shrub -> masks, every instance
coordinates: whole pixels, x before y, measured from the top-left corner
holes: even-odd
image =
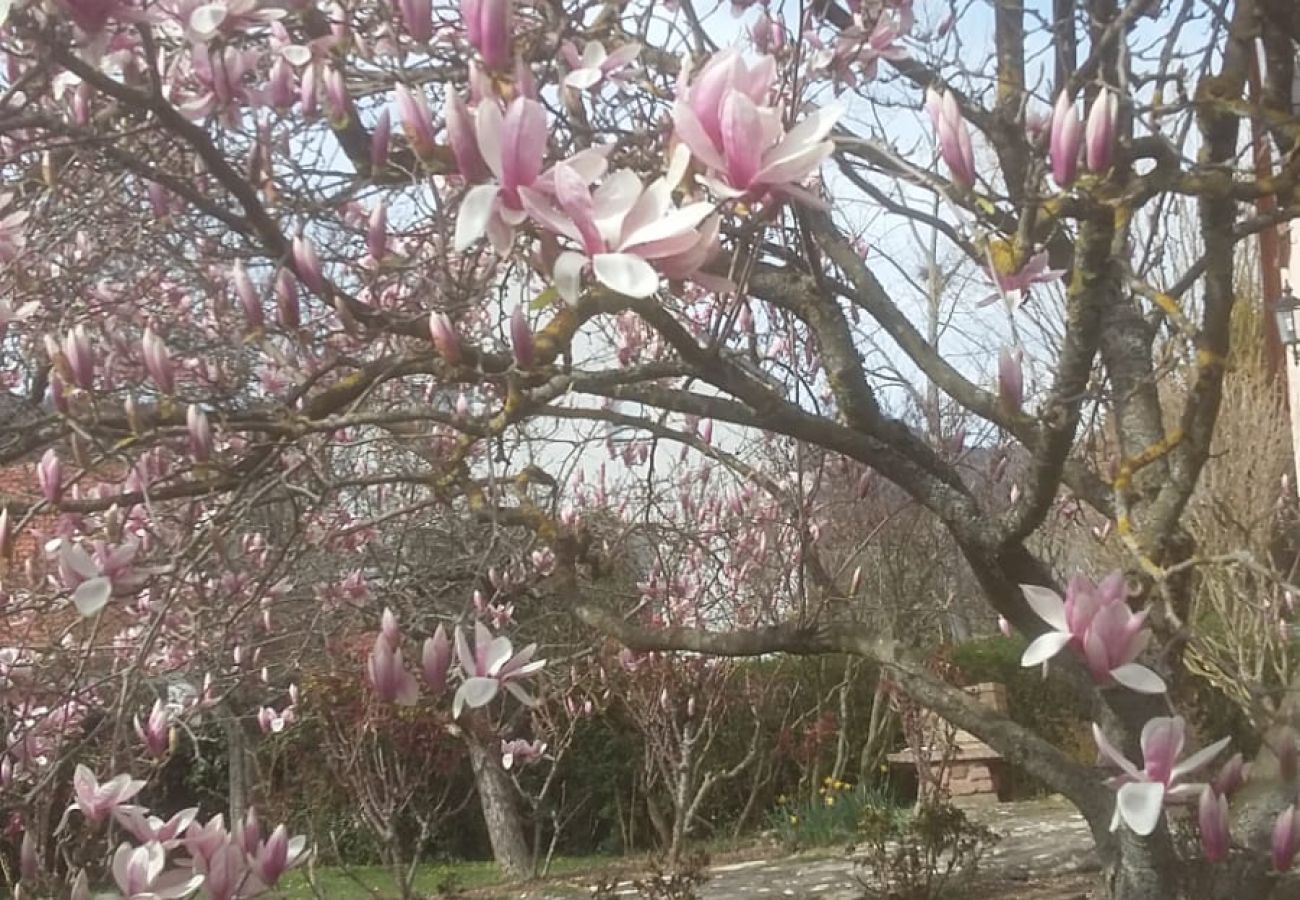
[[[1022,668],[1019,662],[1025,646],[1023,639],[994,636],[970,641],[951,647],[948,653],[953,666],[949,674],[950,679],[963,685],[991,682],[1002,683],[1007,689],[1008,713],[1013,720],[1039,734],[1083,763],[1092,764],[1096,757],[1095,745],[1091,737],[1089,708],[1067,687],[1052,680],[1045,680],[1038,668]],[[1045,793],[1045,788],[1034,778],[1016,767],[1010,767],[1010,789],[1013,796],[1019,798]]]
[[[859,826],[860,845],[856,876],[867,897],[885,900],[937,900],[973,874],[983,853],[1000,838],[994,832],[969,820],[962,810],[945,801],[924,804],[912,815],[900,815],[895,811],[872,807],[864,809]]]
[[[769,815],[770,828],[784,847],[790,850],[852,843],[865,813],[875,810],[882,815],[899,815],[900,811],[893,798],[885,788],[850,785],[829,777],[824,780],[816,798],[793,802],[779,797],[777,808]]]

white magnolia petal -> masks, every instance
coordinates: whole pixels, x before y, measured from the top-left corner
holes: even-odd
[[[603,79],[603,73],[597,68],[585,67],[571,71],[564,79],[564,86],[578,90],[585,90],[595,86]]]
[[[622,244],[623,248],[660,241],[687,232],[693,232],[714,210],[713,204],[706,202],[696,202],[672,211],[657,220],[636,229],[624,237]]]
[[[610,253],[594,255],[592,262],[594,274],[600,282],[616,292],[635,298],[644,298],[652,295],[659,289],[659,275],[649,263],[639,257],[624,253]]]
[[[501,683],[494,678],[473,677],[466,680],[461,686],[457,693],[458,699],[463,695],[463,703],[468,705],[472,709],[483,707],[492,701],[497,696]]]
[[[509,639],[503,635],[491,639],[485,651],[480,650],[483,654],[486,673],[494,677],[498,675],[502,667],[513,655],[513,648]]]
[[[312,61],[313,56],[311,48],[306,45],[294,44],[283,47],[280,51],[280,55],[291,65],[297,67],[301,67],[306,65]]]
[[[498,192],[496,185],[477,185],[469,189],[462,200],[457,217],[454,241],[454,248],[458,253],[466,250],[479,240],[485,233],[492,215]]]
[[[1167,686],[1157,673],[1145,666],[1133,663],[1123,665],[1111,670],[1109,674],[1119,684],[1139,693],[1154,694],[1161,694],[1167,692]]]
[[[222,3],[211,3],[198,6],[190,15],[188,23],[190,31],[203,40],[208,40],[216,35],[227,17],[228,11],[226,5]]]
[[[482,158],[497,179],[502,179],[503,163],[502,136],[504,122],[502,112],[495,102],[479,103],[475,111],[475,133]]]
[[[3,25],[11,12],[13,0],[0,0],[0,25]]]
[[[1027,647],[1022,656],[1021,663],[1022,667],[1031,667],[1042,663],[1053,657],[1068,645],[1071,639],[1069,634],[1058,631],[1049,631],[1039,636]]]
[[[1020,587],[1029,606],[1042,620],[1058,631],[1069,631],[1063,599],[1055,592],[1048,588],[1036,585],[1026,584],[1021,584]]]
[[[1186,758],[1180,763],[1174,766],[1171,773],[1171,780],[1175,780],[1186,774],[1192,773],[1210,762],[1224,750],[1231,743],[1231,737],[1225,737]]]
[[[1135,779],[1142,777],[1135,765],[1117,748],[1111,743],[1097,724],[1093,723],[1092,727],[1094,739],[1102,756],[1122,769],[1126,774]]]
[[[555,289],[565,301],[571,304],[577,304],[581,289],[581,274],[588,261],[583,254],[571,251],[566,251],[557,258],[552,271]]]
[[[1133,832],[1140,836],[1148,836],[1155,830],[1161,815],[1165,793],[1164,785],[1153,782],[1133,782],[1120,787],[1117,793],[1117,804],[1120,817]]]
[[[84,617],[89,618],[101,610],[108,603],[113,589],[110,580],[104,577],[97,577],[86,581],[77,587],[73,595],[73,602],[80,614]]]

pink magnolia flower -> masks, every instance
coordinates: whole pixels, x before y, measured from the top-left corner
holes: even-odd
[[[146,577],[134,570],[133,563],[140,546],[132,540],[112,548],[102,541],[95,541],[93,557],[82,545],[63,540],[59,542],[57,559],[59,575],[65,587],[73,591],[73,603],[83,618],[92,616],[104,607],[112,596],[128,596],[137,592],[143,584]]]
[[[537,701],[518,683],[541,670],[545,664],[545,660],[532,660],[538,648],[535,643],[515,654],[510,640],[504,636],[494,636],[482,622],[475,624],[475,642],[472,650],[462,630],[456,629],[455,644],[464,679],[453,699],[453,717],[458,719],[466,704],[472,709],[485,706],[496,698],[502,685],[523,704],[533,706]]]
[[[162,700],[158,698],[153,705],[147,718],[142,722],[139,716],[135,717],[134,728],[149,754],[158,759],[166,755],[170,745],[171,717]]]
[[[423,88],[410,89],[404,84],[399,83],[394,85],[393,92],[395,104],[397,108],[397,118],[412,148],[420,159],[430,159],[436,148],[436,136]]]
[[[516,763],[527,765],[535,762],[541,759],[548,745],[540,741],[529,742],[521,739],[502,742],[502,765],[504,769],[511,770]]]
[[[555,286],[560,295],[571,303],[579,299],[581,274],[589,267],[599,282],[614,291],[636,298],[652,296],[660,287],[660,276],[653,263],[665,259],[671,260],[698,247],[705,238],[698,226],[713,213],[712,203],[696,202],[679,208],[674,205],[671,194],[689,162],[687,153],[676,154],[671,172],[647,187],[628,169],[613,173],[592,193],[582,177],[564,163],[554,169],[555,196],[559,209],[540,193],[521,188],[523,203],[533,219],[549,230],[578,244],[582,252],[567,250],[558,255],[554,265]]]
[[[513,0],[461,0],[460,6],[468,42],[478,51],[484,63],[489,69],[504,70],[511,62],[510,45],[513,10]]]
[[[1163,693],[1167,687],[1156,673],[1134,661],[1145,649],[1150,639],[1150,631],[1144,628],[1146,613],[1134,613],[1127,604],[1122,573],[1116,572],[1097,584],[1082,575],[1071,579],[1064,600],[1051,589],[1034,585],[1020,585],[1026,600],[1037,615],[1051,627],[1026,648],[1020,663],[1027,667],[1042,664],[1070,645],[1081,654],[1094,680],[1102,684],[1117,683],[1142,693]]]
[[[210,459],[213,449],[213,435],[210,423],[206,415],[200,407],[194,404],[190,404],[187,409],[187,433],[189,450],[196,462],[205,463]]]
[[[255,896],[265,890],[250,869],[248,858],[244,851],[225,836],[207,856],[194,858],[194,870],[204,876],[203,889],[208,900],[236,900],[240,898]]]
[[[1182,783],[1184,778],[1212,761],[1230,742],[1231,738],[1224,738],[1178,762],[1185,745],[1185,720],[1181,717],[1154,717],[1144,725],[1140,738],[1144,767],[1140,771],[1107,739],[1099,726],[1093,725],[1094,738],[1102,755],[1121,769],[1123,773],[1111,780],[1112,785],[1118,785],[1116,811],[1111,827],[1114,831],[1122,820],[1137,835],[1145,836],[1153,833],[1166,802],[1181,802],[1198,795],[1204,789],[1202,784]]]
[[[417,702],[419,694],[419,686],[413,675],[405,668],[401,649],[394,646],[382,632],[377,637],[368,661],[367,669],[370,681],[376,693],[382,700],[408,706],[413,705]]]
[[[154,383],[163,394],[171,395],[175,388],[175,368],[169,351],[165,343],[150,327],[146,326],[141,341],[142,353],[146,369]]]
[[[940,94],[932,88],[926,91],[925,108],[936,131],[936,137],[941,156],[948,167],[953,183],[961,189],[969,190],[974,186],[976,179],[975,164],[970,134],[955,97],[950,90]]]
[[[1055,105],[1051,119],[1049,145],[1049,159],[1054,179],[1060,188],[1066,188],[1075,181],[1083,137],[1083,127],[1073,101],[1066,93],[1062,92]]]
[[[536,361],[536,345],[535,338],[522,305],[517,305],[512,314],[509,327],[512,352],[517,367],[525,370],[533,367]]]
[[[197,863],[211,861],[221,848],[227,845],[231,839],[222,814],[215,814],[204,826],[194,820],[187,826],[183,842],[187,852]]]
[[[514,99],[503,114],[495,102],[489,99],[479,102],[474,112],[474,139],[484,166],[497,183],[476,184],[467,191],[459,208],[454,239],[454,250],[461,253],[486,235],[498,253],[508,252],[514,231],[527,217],[520,193],[521,188],[530,188],[549,195],[555,192],[555,169],[543,170],[546,141],[546,114],[536,99],[521,95]],[[604,145],[581,151],[564,162],[589,185],[603,176],[610,146]],[[455,151],[462,174],[472,174],[478,168],[461,134],[461,151]]]
[[[133,779],[127,774],[119,775],[101,785],[91,770],[80,763],[74,771],[73,784],[75,799],[68,809],[78,809],[89,822],[98,823],[105,821],[117,808],[135,796],[145,785],[145,781]]]
[[[177,813],[169,819],[164,820],[156,816],[148,815],[144,808],[137,806],[124,806],[118,808],[115,817],[125,830],[142,843],[157,842],[168,850],[181,844],[184,840],[182,836],[194,823],[198,813],[198,807],[188,808]]]
[[[702,179],[717,196],[730,199],[773,192],[815,204],[820,202],[816,196],[798,187],[833,152],[834,144],[826,139],[844,109],[838,103],[816,110],[786,133],[780,109],[761,104],[769,91],[774,64],[770,56],[750,71],[733,51],[725,51],[707,65],[694,84],[684,91],[679,81],[678,98],[671,113],[678,137],[711,174]]]
[[[411,38],[418,43],[427,43],[433,38],[432,0],[398,0],[398,7],[402,24]]]
[[[999,355],[997,388],[1000,401],[1008,410],[1019,411],[1023,404],[1024,391],[1023,387],[1022,350],[1003,347]]]
[[[273,887],[284,873],[306,860],[306,837],[301,835],[289,838],[285,824],[280,824],[258,849],[253,859],[252,870],[260,882],[268,887]]]
[[[1202,850],[1207,860],[1211,862],[1220,862],[1227,857],[1230,844],[1229,814],[1227,798],[1208,784],[1202,790],[1198,805],[1198,820]]]
[[[162,845],[156,842],[151,842],[133,849],[128,842],[121,844],[114,855],[112,863],[112,874],[124,900],[178,900],[195,892],[203,882],[203,876],[180,870],[164,871],[166,867],[166,852]]]
[[[1089,170],[1098,173],[1103,173],[1110,169],[1113,162],[1118,111],[1118,99],[1115,93],[1106,88],[1102,88],[1093,103],[1089,113],[1084,136],[1086,162]]]
[[[1271,858],[1273,866],[1277,871],[1288,871],[1293,865],[1300,843],[1300,834],[1296,827],[1296,807],[1293,803],[1277,817],[1271,835]]]
[[[641,44],[634,42],[624,44],[611,53],[607,52],[603,44],[596,41],[587,41],[580,56],[571,42],[565,42],[560,51],[570,69],[563,81],[564,86],[577,90],[588,90],[595,87],[606,78],[614,79],[640,54]]]
[[[1002,272],[998,268],[995,260],[990,255],[989,272],[998,290],[984,299],[976,306],[985,306],[1001,298],[1005,298],[1015,307],[1019,302],[1020,298],[1032,285],[1052,283],[1060,279],[1066,270],[1053,269],[1049,267],[1049,256],[1047,251],[1040,251],[1029,258],[1021,269],[1012,273]]]
[[[456,365],[460,363],[461,357],[459,337],[453,324],[448,316],[444,313],[434,311],[430,315],[430,331],[431,339],[438,352],[449,365]]]
[[[446,688],[448,672],[451,661],[451,642],[443,625],[440,624],[431,638],[425,640],[422,650],[422,671],[427,685],[435,696],[441,694]]]

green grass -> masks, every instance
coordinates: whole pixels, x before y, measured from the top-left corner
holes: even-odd
[[[356,866],[345,869],[333,867],[317,867],[315,874],[321,894],[329,900],[388,900],[399,896],[395,881],[387,868],[375,866]],[[482,889],[509,883],[490,860],[423,864],[417,873],[414,885],[416,894],[436,897],[439,891],[450,884],[462,890]],[[605,870],[620,863],[617,858],[595,856],[591,857],[558,857],[553,861],[548,877],[576,876]],[[308,882],[306,872],[299,870],[288,874],[275,892],[265,895],[274,900],[314,900],[314,895]]]

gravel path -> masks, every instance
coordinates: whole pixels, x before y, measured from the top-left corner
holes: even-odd
[[[968,809],[970,816],[1002,835],[1002,840],[985,855],[980,867],[981,878],[1007,882],[1033,881],[1095,870],[1097,863],[1089,830],[1079,814],[1060,799],[1024,803],[983,805]],[[851,860],[843,855],[829,855],[824,852],[718,864],[712,868],[710,880],[700,889],[700,900],[740,900],[753,897],[786,897],[804,900],[851,900],[862,897]],[[630,882],[619,884],[618,896],[635,897],[635,891]],[[531,895],[536,900],[559,900],[558,894]]]

